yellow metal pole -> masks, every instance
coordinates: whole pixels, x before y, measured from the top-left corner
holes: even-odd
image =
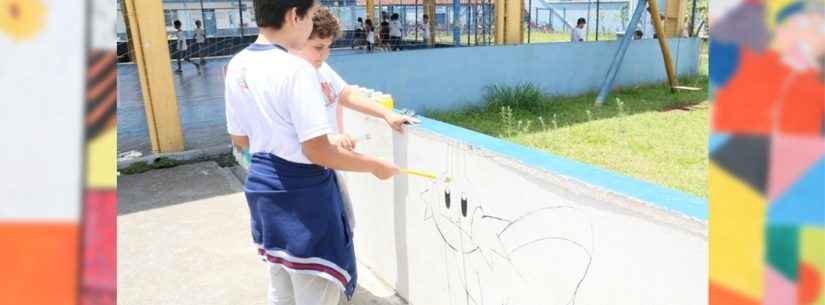
[[[506,16],[506,5],[505,0],[495,0],[495,11],[496,15],[495,24],[495,41],[496,45],[505,43],[505,34],[506,22],[505,24]]]
[[[436,17],[435,19],[436,7],[436,0],[423,0],[424,9],[424,13],[428,15],[428,24],[426,25],[429,29],[430,35],[428,44],[431,48],[435,44],[435,40],[436,34],[435,27]]]
[[[519,44],[523,43],[523,1],[519,0],[495,0],[496,18],[496,29],[495,36],[496,44]]]
[[[364,19],[369,19],[373,22],[373,26],[377,26],[377,24],[381,22],[374,19],[374,0],[366,0],[366,18]]]
[[[524,1],[520,0],[505,0],[507,8],[506,33],[505,44],[522,44],[524,41]]]
[[[662,23],[659,17],[659,12],[657,4],[657,0],[648,0],[649,8],[649,12],[651,16],[658,39],[663,56],[663,58],[668,77],[669,83],[671,88],[671,92],[676,92],[678,85],[673,66],[667,41],[662,27]]]
[[[682,0],[666,0],[665,17],[664,31],[668,37],[681,37],[681,31],[684,25],[684,8]]]
[[[129,27],[129,35],[134,47],[134,56],[141,84],[147,121],[153,152],[158,153],[183,151],[183,140],[176,98],[173,83],[163,9],[161,0],[125,0],[124,6]]]

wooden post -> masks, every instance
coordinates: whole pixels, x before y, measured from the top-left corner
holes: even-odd
[[[380,21],[375,20],[374,15],[374,0],[366,0],[365,7],[366,11],[366,15],[364,20],[366,23],[366,19],[370,19],[372,22],[374,27],[377,27],[378,23],[380,23]]]
[[[524,26],[523,21],[524,14],[523,9],[524,5],[522,0],[496,0],[496,44],[522,44],[524,40]]]
[[[160,153],[183,151],[183,140],[175,92],[173,82],[167,36],[161,0],[125,0],[124,9],[129,27],[129,35],[134,47],[134,56],[141,84],[148,127],[153,153]]]
[[[657,0],[647,0],[649,6],[649,10],[654,26],[663,56],[664,62],[668,77],[669,83],[671,88],[671,92],[676,92],[678,85],[678,81],[676,78],[666,37],[664,33],[661,18],[660,20],[658,11]]]
[[[430,31],[430,35],[428,45],[431,47],[435,45],[435,41],[436,33],[435,29],[436,19],[435,13],[436,13],[436,0],[423,0],[424,8],[424,13],[428,15],[428,24],[426,25]]]
[[[681,37],[681,31],[684,25],[684,8],[682,0],[666,0],[665,16],[664,27],[664,31],[668,37]]]

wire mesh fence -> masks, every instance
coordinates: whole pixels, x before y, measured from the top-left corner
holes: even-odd
[[[170,54],[174,57],[180,53],[176,48],[179,37],[183,37],[191,47],[187,54],[196,57],[230,56],[252,43],[258,33],[252,0],[163,0],[164,18],[169,40]],[[571,30],[576,26],[578,18],[584,18],[586,24],[582,30],[586,41],[606,41],[618,39],[625,33],[636,2],[631,0],[523,0],[525,9],[523,13],[524,43],[571,42]],[[397,13],[401,25],[402,36],[394,49],[405,50],[429,47],[424,40],[424,10],[423,0],[374,0],[373,16],[366,16],[366,0],[320,0],[322,4],[338,17],[342,30],[341,36],[332,47],[338,49],[350,49],[356,52],[367,52],[365,21],[370,18],[375,27],[375,52],[390,51],[385,20]],[[495,44],[495,0],[484,0],[436,0],[435,16],[430,16],[434,23],[435,47],[480,46]],[[688,0],[683,2],[685,7],[683,36],[706,35],[707,0]],[[127,29],[122,10],[122,0],[118,0],[117,45],[119,62],[130,61],[132,57],[128,43]],[[636,28],[641,34],[640,38],[653,38],[651,16],[646,11]],[[175,27],[175,20],[181,23],[180,34]]]

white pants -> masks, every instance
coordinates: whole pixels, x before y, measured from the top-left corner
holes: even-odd
[[[270,281],[268,289],[268,305],[337,305],[342,294],[339,288],[329,280],[316,276],[290,272],[286,271],[283,267],[277,265],[267,264],[269,267]]]

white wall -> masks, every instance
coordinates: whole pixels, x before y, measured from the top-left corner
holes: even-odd
[[[368,267],[412,304],[645,304],[694,305],[707,303],[707,243],[705,222],[656,207],[657,203],[646,203],[575,180],[530,167],[505,155],[478,148],[420,127],[411,128],[405,135],[393,133],[381,121],[348,112],[345,129],[356,137],[369,132],[373,139],[358,144],[358,151],[393,161],[402,166],[446,174],[454,179],[448,186],[417,177],[401,176],[389,181],[380,181],[367,174],[347,174],[356,214],[355,241],[359,262]],[[467,197],[468,216],[461,216],[461,196]],[[451,207],[446,209],[444,200],[445,189],[451,190]]]

